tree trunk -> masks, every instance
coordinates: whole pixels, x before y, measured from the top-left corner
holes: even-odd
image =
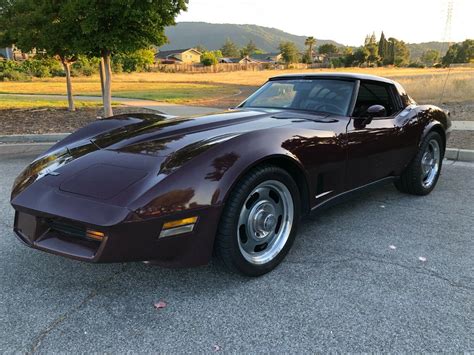
[[[104,110],[104,117],[109,117],[113,116],[112,106],[111,85],[112,76],[111,67],[111,55],[110,51],[104,51],[102,57],[104,64],[105,79],[104,86],[103,100]]]
[[[63,67],[66,74],[67,91],[68,105],[68,110],[71,111],[75,111],[75,107],[73,97],[72,89],[71,70],[71,63],[65,60],[62,60]]]
[[[104,85],[105,75],[105,67],[103,58],[101,58],[99,66],[99,71],[101,83],[101,88],[102,98],[104,95],[104,89],[105,83]]]

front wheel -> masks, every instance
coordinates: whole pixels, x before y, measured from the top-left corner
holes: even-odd
[[[215,251],[220,260],[230,269],[249,276],[259,276],[270,271],[280,263],[290,249],[296,234],[296,229],[300,214],[300,202],[298,188],[291,176],[283,169],[273,166],[261,166],[251,171],[240,180],[230,195],[223,212],[216,237]]]
[[[443,141],[438,132],[430,132],[423,141],[417,154],[411,163],[401,175],[400,180],[396,182],[396,186],[400,191],[416,195],[427,195],[433,190],[438,180],[441,171],[444,148]]]

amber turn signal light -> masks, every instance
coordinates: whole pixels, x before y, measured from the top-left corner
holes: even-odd
[[[197,221],[198,217],[189,217],[183,219],[172,221],[167,222],[163,224],[162,230],[159,236],[159,238],[167,237],[182,234],[192,232]]]
[[[191,224],[193,224],[197,221],[197,217],[191,217],[183,219],[172,221],[164,223],[163,228],[163,229],[167,229],[174,228],[180,226]]]

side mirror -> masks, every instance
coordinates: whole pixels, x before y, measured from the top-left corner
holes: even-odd
[[[387,113],[385,107],[381,105],[372,105],[366,110],[364,114],[359,117],[355,118],[354,124],[357,129],[362,129],[366,126],[371,123],[373,118],[381,117],[385,117]]]
[[[381,105],[373,105],[369,107],[366,112],[366,117],[370,119],[376,118],[379,117],[385,117],[387,114],[385,107]]]

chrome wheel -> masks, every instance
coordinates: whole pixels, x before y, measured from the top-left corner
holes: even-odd
[[[294,215],[294,207],[292,195],[287,187],[279,181],[273,180],[269,180],[260,184],[250,193],[242,207],[239,217],[237,229],[237,235],[240,252],[247,261],[253,264],[259,265],[267,263],[275,258],[284,247],[290,235],[293,223]]]
[[[422,174],[421,178],[422,180],[422,184],[424,188],[430,188],[435,181],[439,171],[440,167],[441,153],[439,144],[437,140],[433,139],[429,141],[429,142],[423,154],[421,162],[421,166]]]

